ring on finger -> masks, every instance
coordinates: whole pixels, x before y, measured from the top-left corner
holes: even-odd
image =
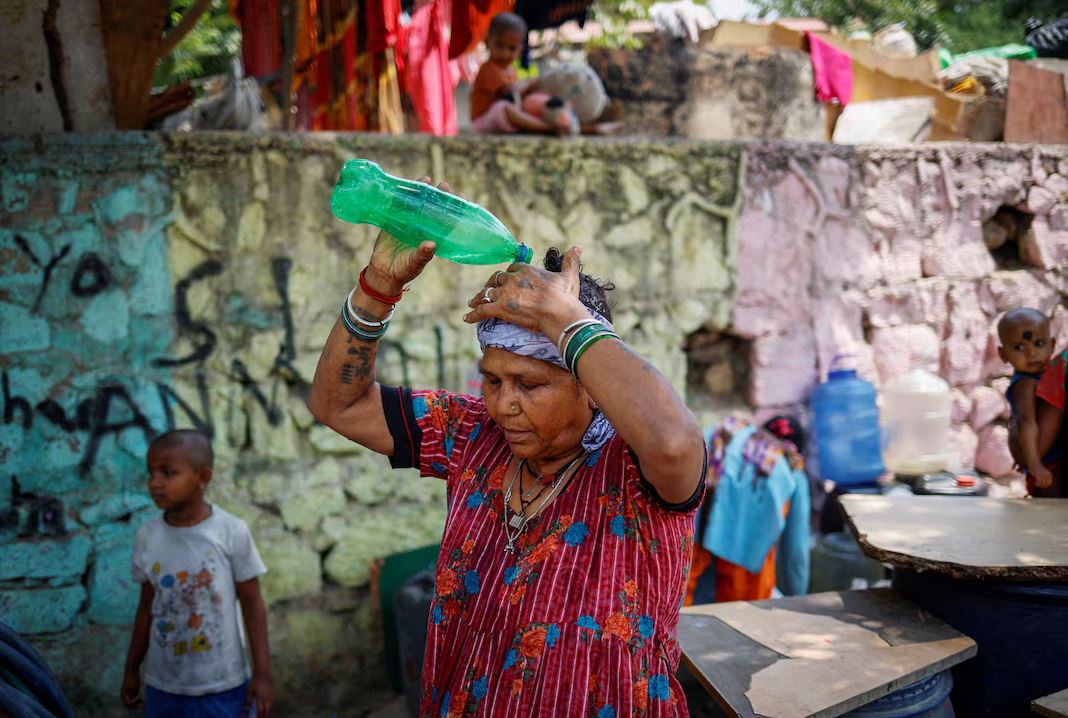
[[[503,271],[499,270],[494,273],[491,279],[492,287],[501,287],[500,281],[501,277],[504,273]]]
[[[481,301],[484,303],[490,303],[494,300],[490,297],[490,293],[494,287],[486,287],[482,294]]]

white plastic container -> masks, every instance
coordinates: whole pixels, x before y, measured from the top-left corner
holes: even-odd
[[[951,453],[950,439],[951,405],[950,387],[942,378],[922,368],[918,367],[884,384],[882,392],[883,456],[887,469],[901,475],[919,475],[949,468]]]

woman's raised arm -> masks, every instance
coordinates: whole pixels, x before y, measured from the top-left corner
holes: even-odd
[[[350,326],[341,316],[335,323],[326,341],[317,366],[307,403],[309,410],[318,421],[350,439],[378,453],[393,455],[394,444],[386,423],[381,401],[380,388],[374,378],[379,336],[385,333],[394,307],[406,285],[417,277],[433,257],[435,249],[434,242],[424,242],[416,249],[410,249],[382,231],[377,238],[369,265],[361,272],[359,284],[350,297]],[[442,183],[438,186],[448,192],[448,184]]]

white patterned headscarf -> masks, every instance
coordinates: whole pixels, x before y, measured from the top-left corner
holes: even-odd
[[[478,322],[476,326],[477,337],[483,352],[489,347],[501,349],[515,354],[541,360],[567,370],[565,362],[552,340],[544,335],[497,318],[490,318]],[[616,432],[602,412],[598,409],[594,413],[593,419],[582,440],[583,448],[592,453],[603,447]],[[605,316],[587,307],[589,315],[612,330],[612,325]]]

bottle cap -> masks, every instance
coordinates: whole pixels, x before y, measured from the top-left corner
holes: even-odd
[[[525,244],[519,243],[516,248],[516,262],[529,264],[533,258],[533,249]]]

